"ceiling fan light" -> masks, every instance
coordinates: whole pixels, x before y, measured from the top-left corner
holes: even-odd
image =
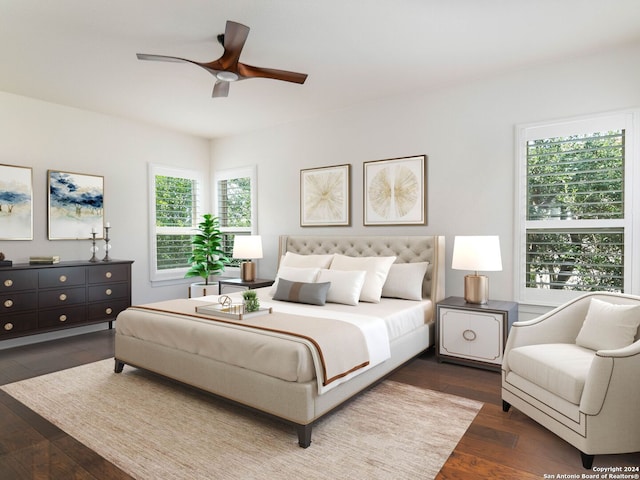
[[[216,78],[221,81],[230,82],[238,81],[239,77],[236,73],[228,71],[221,71],[216,74]]]

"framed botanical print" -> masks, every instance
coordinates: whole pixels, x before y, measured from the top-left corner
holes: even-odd
[[[363,181],[364,225],[427,225],[427,177],[426,173],[427,159],[425,155],[374,161],[364,162]]]
[[[0,165],[0,240],[33,240],[33,202],[32,169],[28,167],[5,165]]]
[[[49,240],[74,239],[86,239],[91,237],[91,232],[98,232],[96,238],[103,238],[104,224],[104,177],[76,173],[48,170],[48,236]]]
[[[350,164],[332,166],[300,170],[300,225],[304,227],[315,226],[350,226]]]

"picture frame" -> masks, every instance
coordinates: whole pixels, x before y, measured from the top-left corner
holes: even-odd
[[[351,190],[350,186],[351,164],[338,165],[300,170],[300,226],[305,227],[332,226],[351,226],[351,209],[350,202]]]
[[[0,240],[33,240],[33,175],[31,167],[26,167],[0,164]]]
[[[47,178],[48,222],[48,240],[74,240],[91,238],[92,231],[96,233],[96,238],[104,238],[104,177],[100,176],[53,170],[48,170]]]
[[[363,225],[368,226],[413,225],[427,225],[427,155],[422,155],[365,162],[363,162]]]

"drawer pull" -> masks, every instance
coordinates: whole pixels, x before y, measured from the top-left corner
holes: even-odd
[[[108,289],[104,292],[109,296],[112,295],[112,289]]]
[[[65,283],[67,280],[67,276],[65,275],[60,275],[59,280],[61,283]]]
[[[63,293],[59,295],[60,302],[61,301],[66,301],[67,299],[67,295]]]
[[[112,278],[112,272],[109,271],[105,273],[105,277],[108,279]]]
[[[59,321],[61,322],[65,322],[67,320],[67,316],[64,314],[63,314],[59,316]]]
[[[114,310],[110,307],[105,309],[105,313],[108,315],[111,315],[113,311]]]
[[[10,299],[8,299],[4,301],[4,306],[7,308],[11,308],[14,304],[14,302]]]
[[[9,331],[13,329],[14,325],[11,323],[7,323],[4,325],[4,329],[5,331]]]
[[[468,330],[464,330],[462,335],[465,340],[470,342],[476,340],[477,336],[475,332],[473,330],[467,329]]]
[[[13,280],[9,279],[6,279],[4,282],[4,286],[7,287],[11,287],[13,284]]]

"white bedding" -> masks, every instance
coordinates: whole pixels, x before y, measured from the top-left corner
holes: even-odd
[[[313,357],[317,354],[309,342],[291,341],[291,338],[255,331],[248,332],[216,323],[214,329],[208,320],[190,321],[188,325],[173,316],[131,310],[119,318],[116,327],[119,333],[162,345],[200,355],[262,373],[291,382],[306,382],[318,377]],[[384,298],[377,304],[360,302],[358,306],[352,306],[328,303],[322,307],[271,300],[270,288],[257,289],[262,307],[272,307],[281,313],[304,314],[325,318],[335,318],[353,323],[364,329],[370,353],[370,365],[324,387],[319,383],[319,394],[384,361],[389,357],[389,345],[391,341],[420,326],[431,321],[432,305],[430,301],[412,301]],[[217,302],[218,295],[193,300],[209,300],[213,303]],[[240,293],[231,295],[235,301],[241,301]],[[384,327],[376,329],[375,324],[386,326],[386,333]],[[162,328],[158,328],[158,322],[162,322]]]

